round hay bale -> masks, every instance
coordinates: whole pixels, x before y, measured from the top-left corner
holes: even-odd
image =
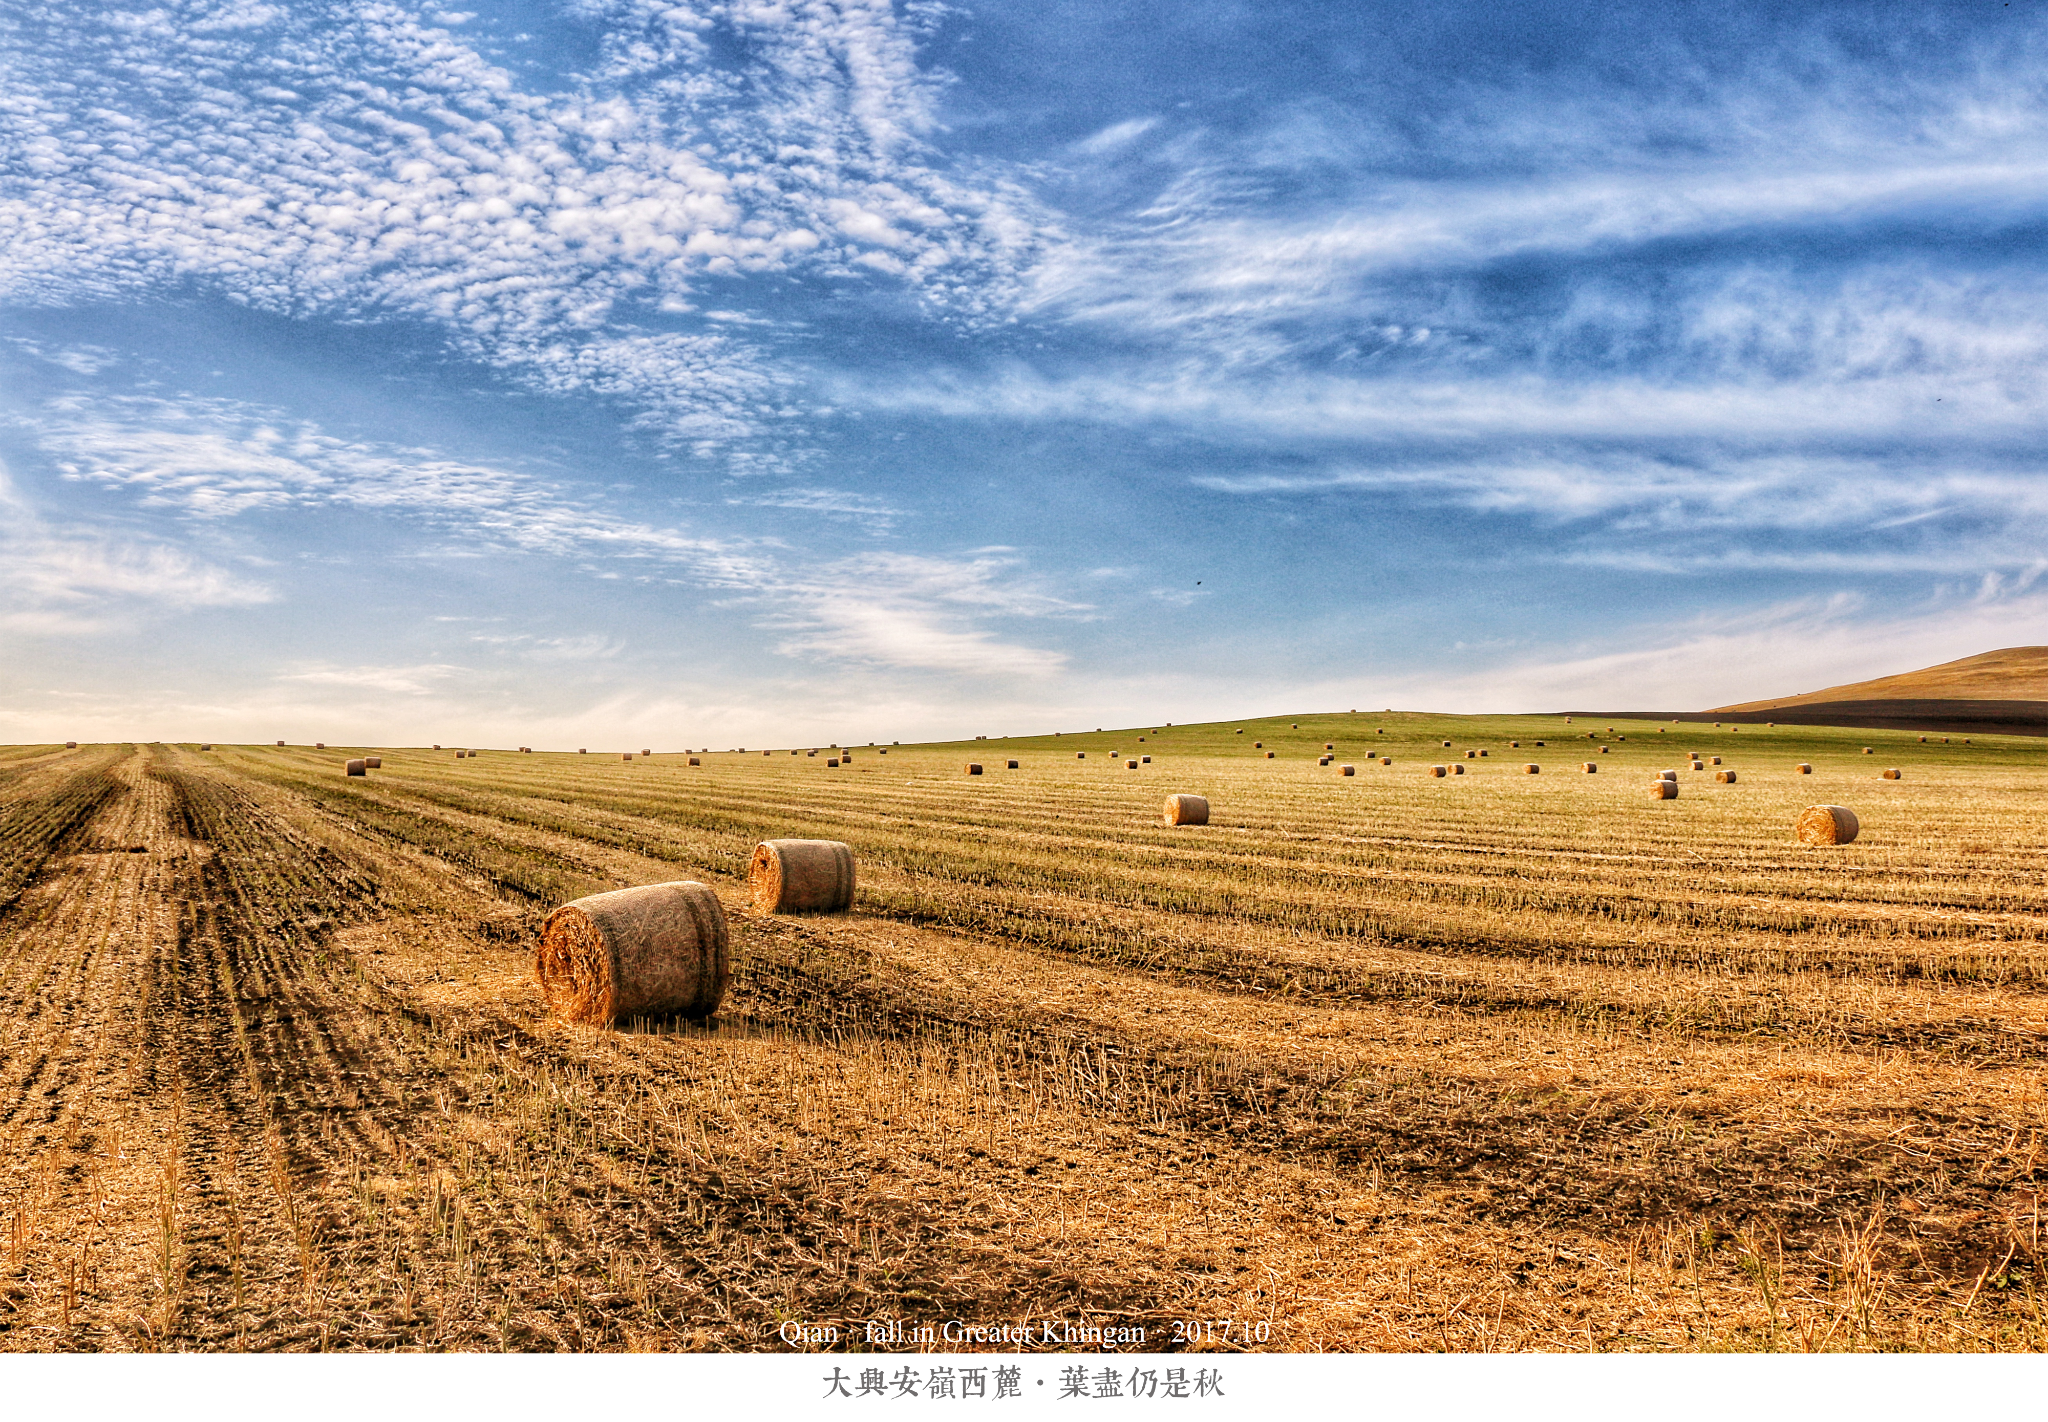
[[[1267,751],[1264,758],[1270,759],[1275,758],[1275,753],[1271,751]]]
[[[1168,825],[1206,825],[1209,820],[1210,807],[1206,797],[1188,794],[1176,794],[1167,797],[1164,803],[1163,820]]]
[[[1584,773],[1590,774],[1597,773],[1598,767],[1598,762],[1586,762],[1583,766]]]
[[[1379,763],[1383,766],[1389,766],[1393,763],[1390,757],[1379,757]]]
[[[983,772],[983,767],[978,763],[968,763],[965,767],[964,773],[968,775],[981,775]]]
[[[1861,753],[1865,755],[1874,755],[1874,749],[1870,747],[1863,747]]]
[[[452,759],[459,761],[464,759],[464,752],[458,751],[453,753]]]
[[[1724,770],[1716,773],[1716,781],[1722,783],[1736,783],[1737,777],[1737,772],[1730,770]]]
[[[1888,780],[1899,780],[1903,777],[1899,768],[1888,768],[1882,772],[1882,778]]]
[[[202,744],[197,748],[201,751],[210,751],[214,748],[210,742],[206,744]]]
[[[286,745],[285,741],[281,739],[275,742],[275,745],[280,748]],[[71,742],[66,745],[70,747],[75,747],[76,743],[75,742]]]
[[[1450,771],[1452,775],[1463,775],[1466,769],[1462,763],[1453,763],[1450,767]]]
[[[325,749],[325,743],[323,742],[315,742],[315,749]]]
[[[1429,766],[1429,771],[1430,775],[1436,778],[1443,778],[1448,774],[1447,766],[1440,764]]]
[[[835,913],[849,910],[855,893],[855,864],[851,846],[834,840],[776,839],[758,843],[747,873],[752,906],[762,913]]]
[[[1812,767],[1810,763],[1798,763],[1796,767],[1796,773],[1803,775],[1808,775],[1812,774]]]
[[[1148,755],[1140,756],[1141,763],[1150,765],[1152,757]],[[1015,763],[1013,762],[1013,768]]]
[[[1138,769],[1138,761],[1134,759],[1127,759],[1125,762],[1127,769],[1134,770]]]
[[[1652,782],[1650,793],[1652,799],[1669,800],[1678,798],[1679,789],[1678,782],[1674,779],[1660,778]]]
[[[1350,777],[1355,775],[1355,767],[1350,764],[1343,764],[1338,767],[1338,773],[1342,776]]]
[[[1854,812],[1844,807],[1827,805],[1815,805],[1802,812],[1795,823],[1795,834],[1802,843],[1813,845],[1835,845],[1851,843],[1860,833],[1860,823]]]
[[[1332,762],[1333,757],[1329,755],[1324,755],[1318,758],[1318,766],[1327,766]]]
[[[697,881],[677,881],[594,894],[557,908],[543,923],[535,970],[549,1010],[568,1020],[602,1025],[633,1017],[684,1016],[704,1019],[717,1010],[729,980],[729,937],[725,916],[713,889]]]
[[[1453,742],[1446,740],[1441,743],[1442,748],[1451,748]]]
[[[1599,753],[1604,754],[1609,753],[1610,748],[1606,746],[1601,746],[1599,749]]]
[[[367,767],[364,759],[350,759],[345,764],[345,775],[352,777],[367,776]]]
[[[531,753],[531,747],[523,746],[519,748],[519,753]]]
[[[1518,739],[1510,742],[1510,748],[1520,748],[1521,744]]]
[[[1325,743],[1323,749],[1326,751],[1334,751],[1334,743]]]
[[[629,762],[633,761],[634,757],[632,753],[628,752],[622,754],[622,760],[625,762]]]
[[[1675,784],[1679,778],[1677,770],[1669,769],[1660,772],[1659,778],[1671,782]]]
[[[1924,744],[1928,742],[1928,737],[1923,735],[1918,738],[1919,742],[1920,743]]]
[[[1014,770],[1020,768],[1017,760],[1012,759],[1006,762],[1006,768]],[[1144,758],[1149,762],[1149,757]]]
[[[73,749],[77,748],[78,743],[74,740],[70,740],[65,743],[65,749]],[[277,744],[283,745],[282,740]]]
[[[652,752],[648,749],[644,749],[639,753],[643,758],[651,756]]]
[[[578,748],[578,754],[588,754],[587,748]]]
[[[837,758],[828,758],[826,764],[828,768],[838,768],[842,762]]]
[[[1526,763],[1523,767],[1523,773],[1532,775],[1540,773],[1540,766],[1534,763]]]
[[[1255,742],[1254,745],[1255,749],[1263,749],[1263,742]]]
[[[691,767],[698,767],[702,764],[699,757],[692,756],[688,758],[687,764]]]
[[[1689,762],[1690,768],[1694,771],[1704,771],[1706,767],[1705,763],[1700,760],[1696,759]]]
[[[1080,752],[1076,754],[1076,760],[1086,760],[1086,752]]]
[[[381,757],[364,757],[364,763],[367,769],[374,770],[381,769],[382,765]]]
[[[1718,765],[1722,764],[1722,758],[1718,756],[1711,757],[1711,764]]]
[[[1489,756],[1489,749],[1481,748],[1477,753],[1479,757],[1485,758]]]

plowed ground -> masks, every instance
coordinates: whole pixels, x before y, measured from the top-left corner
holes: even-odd
[[[868,1320],[1067,1323],[1145,1330],[1145,1349],[2038,1348],[2048,1337],[2040,1226],[2048,1014],[2048,806],[2021,749],[1966,756],[1897,735],[1875,761],[1814,730],[1685,741],[1746,758],[1741,783],[1653,805],[1637,783],[1676,752],[1612,738],[1599,776],[1517,775],[1534,724],[1402,719],[1354,778],[1312,764],[1324,739],[1372,740],[1352,721],[968,746],[991,770],[965,778],[956,749],[860,751],[838,771],[807,755],[617,758],[392,752],[369,780],[342,778],[338,751],[153,746],[0,750],[0,1344],[9,1349],[787,1349],[799,1323],[861,1348]],[[734,926],[735,984],[718,1019],[591,1029],[549,1021],[530,976],[535,927],[555,903],[602,889],[682,877],[716,885]],[[740,877],[757,838],[845,838],[861,857],[862,897],[850,916],[770,919],[747,908]],[[1832,852],[1792,844],[1790,817],[1814,799],[1863,806],[1865,840]],[[1207,791],[1217,820],[1200,831],[1158,823],[1161,794]],[[1460,779],[1421,773],[1469,745],[1493,748]],[[1159,756],[1131,772],[1106,751]]]

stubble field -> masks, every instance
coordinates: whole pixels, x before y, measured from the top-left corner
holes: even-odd
[[[2029,1349],[2048,1341],[2040,1256],[2048,811],[2038,743],[1802,728],[1339,714],[913,749],[684,757],[388,750],[368,780],[342,777],[346,749],[162,745],[0,749],[0,1347],[15,1349],[756,1349],[869,1347],[869,1321],[926,1327],[1067,1324],[1147,1349]],[[594,1029],[549,1021],[531,976],[536,926],[553,905],[598,890],[684,877],[715,885],[733,922],[734,982],[718,1019]],[[746,908],[741,877],[759,838],[843,838],[860,856],[860,897],[849,916],[767,919]],[[1794,843],[1792,818],[1817,801],[1857,809],[1863,838],[1832,850]],[[1159,802],[1177,790],[1211,797],[1208,827],[1163,826]],[[1683,768],[1685,750],[1723,757],[1737,784]],[[1643,783],[1680,766],[1681,798],[1653,803]]]

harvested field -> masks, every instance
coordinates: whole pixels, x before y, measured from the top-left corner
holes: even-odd
[[[782,1349],[792,1320],[865,1348],[864,1323],[1045,1320],[1145,1331],[1144,1349],[2032,1349],[2048,1342],[2040,1231],[2048,1041],[2048,801],[2033,741],[1921,745],[1908,733],[1614,722],[1602,775],[1525,775],[1517,759],[1469,760],[1463,777],[1432,777],[1424,751],[1570,736],[1560,718],[1453,718],[1374,713],[1004,740],[1014,773],[963,777],[974,743],[894,747],[839,768],[779,751],[623,762],[569,753],[478,759],[383,747],[377,776],[336,775],[333,750],[181,745],[0,748],[0,1347],[24,1349]],[[593,1028],[548,1018],[532,973],[537,926],[554,906],[606,889],[683,878],[713,884],[731,922],[732,984],[718,1019]],[[745,875],[758,841],[844,840],[862,866],[851,914],[774,918],[751,907]],[[1679,737],[1741,773],[1662,802],[1643,793]],[[1863,830],[1849,846],[1801,846],[1792,822],[1815,802],[1853,807]],[[1207,826],[1162,824],[1169,791],[1207,796]],[[1132,773],[1108,754],[1141,735],[1155,762]],[[1885,782],[1859,748],[1874,739],[1905,779]],[[1359,765],[1349,779],[1314,764],[1326,746]]]

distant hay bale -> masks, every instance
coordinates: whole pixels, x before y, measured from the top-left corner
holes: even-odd
[[[1523,773],[1532,775],[1540,773],[1540,766],[1534,763],[1527,763],[1522,767]]]
[[[644,749],[639,753],[643,758],[651,756],[652,752],[648,749]]]
[[[1597,773],[1598,767],[1598,762],[1587,762],[1583,764],[1583,772],[1587,774]]]
[[[1918,738],[1919,742],[1920,743],[1924,744],[1928,742],[1928,737],[1923,735]]]
[[[1679,778],[1677,770],[1671,769],[1667,769],[1659,773],[1659,778],[1666,780],[1675,784]]]
[[[374,770],[381,769],[382,765],[381,757],[365,757],[364,762],[367,769]]]
[[[519,753],[531,753],[531,747],[527,746],[523,746],[519,748]]]
[[[1334,743],[1325,743],[1323,749],[1326,751],[1334,751]]]
[[[761,913],[834,913],[846,911],[853,902],[856,878],[854,857],[850,845],[832,840],[776,839],[758,843],[747,874],[752,906]]]
[[[1020,768],[1019,761],[1013,759],[1006,762],[1006,768],[1014,770]],[[1149,761],[1149,757],[1144,758]]]
[[[1870,747],[1863,747],[1861,753],[1865,755],[1874,755],[1874,749]]]
[[[1808,775],[1812,774],[1812,767],[1810,763],[1798,763],[1796,767],[1796,773],[1803,775]]]
[[[1176,794],[1167,797],[1164,803],[1163,818],[1165,823],[1171,825],[1205,825],[1209,822],[1210,807],[1206,797],[1188,794]]]
[[[1333,757],[1329,755],[1320,756],[1317,762],[1319,766],[1327,766],[1332,762]]]
[[[1152,759],[1150,755],[1146,755],[1139,757],[1142,764],[1150,764]],[[1014,769],[1014,761],[1012,764]]]
[[[1735,783],[1737,779],[1737,772],[1733,770],[1724,770],[1716,773],[1716,781],[1722,783]]]
[[[432,745],[431,749],[438,751],[443,749],[442,744],[436,743]],[[281,741],[277,744],[282,745],[285,743]]]
[[[1695,771],[1704,771],[1706,767],[1705,763],[1700,760],[1696,759],[1689,762],[1690,768]]]
[[[588,754],[587,748],[578,748],[578,754]]]
[[[692,756],[688,758],[687,765],[691,767],[698,767],[702,764],[699,757]]]
[[[1520,748],[1521,744],[1518,739],[1510,742],[1510,748]]]
[[[315,742],[315,749],[325,749],[325,742]]]
[[[1606,746],[1601,746],[1599,749],[1599,753],[1604,754],[1609,753],[1610,748]]]
[[[828,768],[838,768],[841,764],[840,758],[828,758],[826,764]]]
[[[967,763],[964,769],[964,773],[968,775],[980,775],[984,772],[982,765],[978,763]]]
[[[197,748],[201,751],[210,751],[214,748],[210,742],[205,744],[202,744]]]
[[[1722,758],[1718,756],[1711,757],[1711,764],[1718,765],[1722,764]]]
[[[567,1020],[602,1025],[636,1017],[710,1017],[722,999],[729,977],[729,935],[723,910],[712,888],[694,881],[676,881],[595,894],[558,907],[543,923],[535,970],[548,1009]]]
[[[622,760],[625,762],[629,762],[633,761],[634,757],[632,753],[628,752],[622,754]]]
[[[1441,743],[1442,748],[1452,748],[1452,741],[1446,740]]]
[[[1264,758],[1271,759],[1275,758],[1275,752],[1267,751],[1265,754]]]
[[[1350,777],[1355,775],[1355,767],[1351,764],[1343,764],[1338,767],[1338,773],[1342,776]]]
[[[77,748],[78,743],[74,740],[70,740],[65,743],[65,749],[73,749]],[[282,740],[277,744],[283,745]]]
[[[1672,800],[1678,798],[1679,788],[1676,778],[1666,778],[1660,777],[1652,782],[1650,789],[1650,798],[1662,800]]]
[[[1802,843],[1813,845],[1833,845],[1848,844],[1856,839],[1860,831],[1860,823],[1854,812],[1844,807],[1827,805],[1815,805],[1802,812],[1795,823],[1795,834]]]
[[[1254,745],[1255,749],[1263,749],[1263,742],[1255,742]]]
[[[366,760],[360,759],[349,759],[345,764],[345,775],[350,777],[367,776]]]
[[[1440,764],[1429,766],[1429,772],[1433,777],[1440,778],[1444,777],[1448,774],[1447,766]]]
[[[1489,751],[1485,748],[1481,748],[1477,753],[1479,757],[1484,758],[1489,757]]]
[[[1882,772],[1882,778],[1889,780],[1899,780],[1903,777],[1899,768],[1888,768]]]
[[[1086,760],[1086,752],[1080,752],[1076,754],[1076,760]]]
[[[1383,766],[1389,766],[1393,763],[1391,757],[1379,757],[1379,763]]]
[[[275,745],[280,748],[285,746],[286,742],[281,739],[275,742]],[[68,746],[75,747],[76,743],[75,742],[66,743]]]
[[[1138,761],[1134,759],[1127,759],[1125,763],[1127,769],[1134,770],[1138,768]]]
[[[1461,763],[1452,763],[1449,768],[1452,775],[1463,775],[1465,772],[1465,766]]]

